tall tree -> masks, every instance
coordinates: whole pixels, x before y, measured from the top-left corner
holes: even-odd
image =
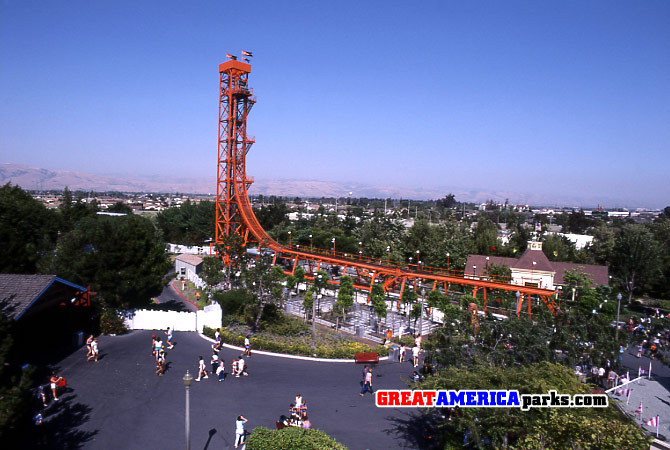
[[[0,188],[0,246],[3,256],[0,260],[0,272],[7,273],[36,273],[38,266],[38,261],[42,258],[49,257],[56,244],[59,221],[55,213],[45,207],[28,193],[17,186],[12,186],[8,183]]]
[[[636,224],[624,227],[616,239],[613,258],[613,270],[620,280],[622,287],[628,294],[628,304],[631,303],[634,290],[648,281],[658,273],[658,243],[654,240],[653,236],[645,226]]]

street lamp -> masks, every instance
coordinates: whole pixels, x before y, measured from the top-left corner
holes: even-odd
[[[489,257],[488,256],[484,259],[486,259],[486,279],[488,280],[489,261]]]
[[[476,276],[476,270],[477,266],[475,265],[473,265],[473,278],[477,277]]]
[[[193,377],[187,369],[187,373],[183,376],[182,380],[185,387],[185,422],[186,444],[186,450],[190,450],[190,387],[193,381]]]
[[[386,250],[387,254],[387,264],[391,263],[390,262],[390,246],[387,246]]]
[[[422,322],[423,310],[424,306],[425,296],[426,292],[424,287],[421,290],[422,299],[421,297],[421,308],[419,320],[419,336],[422,336],[422,327],[423,329]]]
[[[358,242],[359,246],[359,257],[362,258],[362,241],[360,241]]]
[[[450,258],[450,254],[448,251],[446,255],[447,257],[447,271],[449,274]]]
[[[335,240],[336,240],[334,236],[331,240],[331,241],[333,245],[333,254],[335,254]]]
[[[616,332],[615,339],[618,344],[619,319],[620,321],[620,304],[622,297],[621,293],[617,293],[617,315]]]
[[[417,256],[416,258],[417,264],[420,264],[420,252],[418,249],[416,252]]]
[[[309,235],[310,243],[310,252],[314,251],[313,250],[312,243],[312,234]]]
[[[289,249],[291,246],[291,238],[292,232],[290,231],[288,231],[289,239]]]

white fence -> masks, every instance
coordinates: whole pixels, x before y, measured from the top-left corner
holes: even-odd
[[[210,247],[206,246],[188,246],[168,243],[166,246],[169,253],[185,254],[202,255],[210,255]]]
[[[127,328],[131,329],[154,330],[164,330],[168,327],[176,331],[195,331],[202,332],[205,325],[211,328],[220,328],[222,325],[222,311],[219,304],[211,304],[200,311],[194,312],[165,311],[155,310],[135,310],[128,313],[124,319]]]
[[[206,287],[206,283],[194,272],[188,268],[187,272],[186,277],[189,281],[193,282],[196,287],[197,288],[202,289]]]

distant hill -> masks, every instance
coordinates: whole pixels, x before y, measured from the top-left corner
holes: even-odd
[[[454,194],[457,200],[478,203],[483,203],[491,199],[502,203],[507,199],[513,204],[577,206],[581,205],[594,206],[598,204],[598,200],[586,198],[561,198],[560,201],[551,196],[533,193],[529,194],[501,191],[471,190],[455,187],[441,187],[435,188],[387,186],[329,182],[311,180],[272,180],[256,179],[250,189],[250,194],[275,195],[293,197],[347,197],[351,191],[351,197],[386,198],[405,198],[421,200],[441,198],[450,193]],[[131,192],[178,192],[196,194],[207,194],[216,192],[215,174],[195,176],[191,178],[139,175],[99,175],[70,171],[52,170],[11,163],[0,163],[0,184],[12,183],[28,190],[62,190],[66,185],[72,190],[104,192],[108,191]]]

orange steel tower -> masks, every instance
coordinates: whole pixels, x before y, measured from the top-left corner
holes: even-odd
[[[223,244],[226,237],[232,233],[236,233],[244,237],[246,243],[248,232],[241,218],[239,210],[240,203],[247,201],[246,194],[244,199],[240,199],[240,193],[245,192],[252,181],[246,177],[246,155],[254,142],[253,138],[247,135],[247,117],[255,102],[252,91],[248,88],[248,76],[251,71],[251,65],[234,60],[230,60],[219,65],[220,84],[219,93],[219,112],[218,155],[216,209],[216,221],[215,244]]]
[[[408,264],[350,254],[311,248],[309,252],[297,245],[281,245],[267,234],[258,221],[252,209],[247,190],[253,181],[246,176],[246,155],[255,139],[247,135],[247,117],[256,100],[248,85],[248,76],[251,71],[251,65],[233,59],[219,65],[220,82],[219,101],[219,125],[215,246],[228,246],[232,235],[240,236],[244,245],[252,241],[274,253],[273,263],[282,264],[287,274],[293,274],[298,265],[305,267],[307,279],[312,279],[321,268],[337,269],[354,277],[354,287],[364,291],[370,291],[375,283],[380,283],[387,294],[395,292],[400,299],[406,286],[413,286],[416,291],[421,287],[434,290],[439,289],[446,293],[450,284],[473,287],[473,297],[478,290],[482,290],[486,310],[487,292],[510,291],[518,293],[517,316],[521,313],[523,302],[527,304],[528,314],[531,315],[531,295],[541,299],[554,313],[560,306],[554,302],[555,290],[529,286],[521,286],[487,276],[470,275],[447,269]],[[229,262],[227,254],[222,254],[223,259]],[[340,284],[334,280],[327,280],[331,284]]]

